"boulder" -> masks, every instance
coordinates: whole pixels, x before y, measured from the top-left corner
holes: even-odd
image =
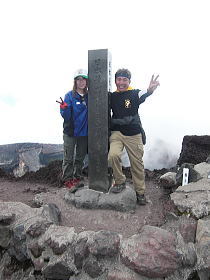
[[[104,272],[104,270],[102,266],[98,261],[96,257],[92,256],[90,257],[85,261],[84,266],[84,270],[91,278],[95,278],[99,279],[101,278],[97,278]]]
[[[131,188],[127,186],[126,185],[126,189],[121,192],[117,194],[109,193],[104,193],[90,189],[86,186],[82,189],[77,190],[74,195],[71,192],[67,191],[64,197],[65,200],[69,203],[73,204],[78,208],[98,209],[96,208],[104,209],[108,209],[125,212],[128,211],[135,210],[136,206],[136,195],[135,191]]]
[[[168,172],[166,173],[160,177],[159,182],[160,186],[167,189],[173,188],[176,184],[176,173],[174,172]]]
[[[205,178],[196,182],[190,183],[186,185],[178,187],[175,192],[170,195],[174,203],[177,207],[180,212],[183,213],[191,215],[198,219],[209,215],[210,209],[210,199],[209,195],[210,189],[210,180],[206,178]]]
[[[205,178],[207,178],[210,172],[210,164],[205,162],[202,162],[194,166],[194,169],[197,170],[195,171],[199,173],[200,177]]]
[[[58,222],[59,210],[56,205],[45,205],[37,209],[28,206],[21,203],[11,202],[2,202],[0,205],[0,242],[2,250],[0,250],[0,276],[5,274],[5,267],[10,267],[12,260],[18,260],[19,263],[30,264],[27,271],[20,270],[14,272],[14,277],[11,279],[35,280],[37,275],[41,276],[37,279],[58,279],[62,280],[77,279],[102,279],[117,280],[121,279],[128,280],[147,280],[151,279],[160,280],[174,280],[181,279],[186,280],[190,278],[194,269],[198,267],[200,273],[206,273],[207,265],[200,265],[203,263],[208,264],[208,251],[204,248],[209,245],[205,243],[208,239],[200,238],[201,242],[197,246],[199,253],[200,267],[196,263],[197,257],[193,242],[195,233],[195,224],[192,218],[183,219],[173,215],[167,215],[175,224],[170,224],[166,223],[165,229],[152,226],[144,226],[139,233],[124,240],[119,233],[102,230],[97,232],[87,231],[76,233],[73,227],[66,227],[55,224]],[[209,224],[204,231],[203,237],[210,226]]]
[[[180,233],[185,243],[190,243],[188,242],[195,243],[197,224],[197,220],[191,217],[186,216],[188,215],[183,215],[181,216],[174,216],[173,219],[170,215],[170,218],[169,216],[166,222],[161,228],[162,228],[173,233],[174,234]]]
[[[74,261],[72,252],[70,252],[66,251],[65,254],[64,254],[59,257],[51,257],[49,261],[46,266],[43,267],[42,272],[44,276],[48,279],[59,280],[69,280],[71,276],[78,273],[76,266],[74,265]]]
[[[133,236],[122,242],[121,247],[121,258],[123,263],[131,269],[135,271],[141,275],[146,276],[151,278],[160,277],[167,277],[181,267],[181,258],[179,254],[176,250],[176,237],[171,233],[165,230],[158,228],[150,226],[144,226],[142,230],[139,234]]]
[[[194,169],[194,165],[192,164],[187,163],[183,163],[179,169],[178,170],[176,174],[176,182],[177,186],[178,186],[182,185],[183,175],[183,170],[184,168],[188,168],[189,170],[188,183],[192,182],[196,182],[201,179],[201,177],[199,173]]]
[[[91,239],[89,240],[88,245],[89,251],[92,255],[97,256],[107,256],[112,257],[118,254],[119,252],[120,241],[120,237],[117,233],[113,232],[107,231],[102,230],[93,234]]]
[[[198,259],[198,268],[200,279],[205,280],[205,279],[209,279],[210,273],[210,220],[209,216],[199,220],[198,223],[196,237],[196,244]]]
[[[206,161],[206,160],[210,153],[210,136],[206,135],[202,136],[191,135],[193,136],[184,136],[182,144],[182,147],[181,152],[177,163],[180,167],[183,163],[188,163],[197,164]]]

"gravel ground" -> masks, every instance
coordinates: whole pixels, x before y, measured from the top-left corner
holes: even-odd
[[[158,186],[156,179],[152,178],[146,179],[146,196],[148,203],[144,206],[137,205],[135,211],[123,213],[111,210],[87,209],[79,209],[74,206],[69,204],[63,199],[64,195],[68,190],[57,183],[50,184],[35,181],[35,175],[31,173],[31,174],[20,180],[11,179],[4,176],[0,176],[0,201],[19,201],[34,207],[33,199],[36,194],[41,193],[44,203],[55,203],[59,208],[61,212],[62,226],[69,226],[74,227],[76,232],[79,232],[89,230],[97,231],[102,230],[108,230],[117,232],[122,234],[125,238],[137,233],[145,225],[161,226],[165,222],[165,218],[168,212],[176,212],[176,209],[168,195],[164,194],[163,189]],[[126,183],[132,187],[132,183],[129,178]],[[41,175],[45,174],[42,169]]]

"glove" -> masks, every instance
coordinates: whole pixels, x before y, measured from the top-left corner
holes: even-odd
[[[63,101],[63,100],[61,96],[60,99],[61,101],[56,100],[56,102],[60,104],[60,109],[65,109],[69,106],[68,105],[67,103]]]
[[[60,104],[60,108],[62,109],[66,109],[68,106],[69,105],[65,102],[64,102]]]

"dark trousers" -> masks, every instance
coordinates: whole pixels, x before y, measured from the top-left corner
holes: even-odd
[[[65,134],[63,134],[64,148],[63,163],[62,168],[63,172],[62,179],[64,182],[70,180],[74,177],[78,177],[82,176],[82,173],[83,163],[86,153],[87,155],[88,137],[86,136],[76,137],[72,137]]]

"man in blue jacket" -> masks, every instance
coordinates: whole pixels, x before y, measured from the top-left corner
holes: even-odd
[[[127,69],[119,69],[115,75],[115,81],[117,89],[116,91],[110,94],[110,107],[112,112],[111,121],[111,126],[110,147],[108,159],[109,163],[113,170],[113,174],[115,182],[114,186],[109,191],[113,193],[119,193],[125,189],[125,176],[122,171],[121,158],[124,147],[128,154],[130,162],[132,178],[137,198],[137,203],[141,205],[146,205],[145,190],[144,165],[143,162],[143,144],[145,144],[146,140],[145,134],[141,124],[140,118],[138,112],[140,104],[144,102],[147,97],[150,96],[159,85],[158,76],[154,78],[154,75],[153,75],[148,88],[146,92],[130,87],[131,77],[131,72]]]

